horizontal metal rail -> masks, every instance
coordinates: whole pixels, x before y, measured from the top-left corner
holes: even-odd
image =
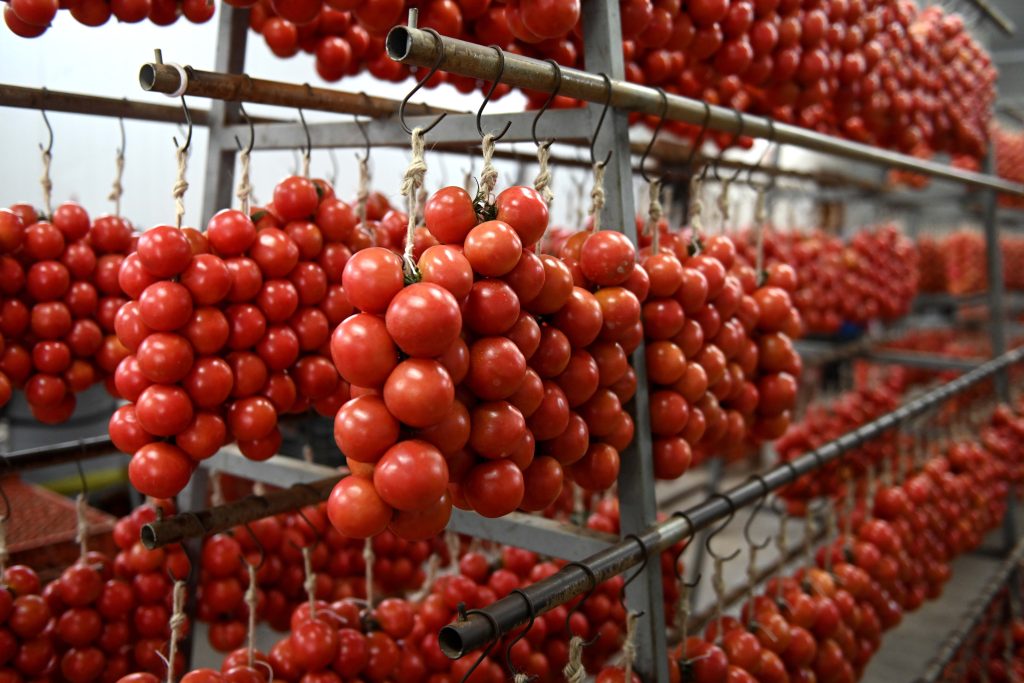
[[[602,582],[643,562],[646,557],[660,553],[673,545],[726,518],[736,510],[752,503],[836,459],[845,453],[916,417],[1011,365],[1024,360],[1024,347],[1010,351],[919,397],[839,438],[693,507],[674,514],[670,519],[587,558],[578,565],[570,565],[549,577],[523,589],[523,595],[510,595],[482,609],[487,614],[474,613],[443,628],[439,635],[441,649],[450,657],[457,658],[486,644],[527,622],[532,608],[535,614],[541,614],[590,590],[592,578]]]
[[[935,353],[928,353],[882,348],[864,353],[865,358],[873,362],[900,365],[910,367],[942,371],[943,370],[963,371],[978,367],[984,358],[968,358],[956,357]]]
[[[164,105],[120,99],[0,84],[0,106],[80,114],[137,120],[186,124],[184,113],[180,105]],[[189,108],[193,124],[203,126],[208,124],[208,111]]]
[[[666,119],[700,125],[706,120],[710,129],[748,135],[852,160],[923,174],[972,186],[992,189],[1024,197],[1024,186],[989,175],[958,169],[948,165],[842,139],[784,123],[772,123],[767,118],[743,114],[734,110],[675,95],[667,95]],[[493,79],[499,68],[501,58],[493,48],[443,36],[438,40],[431,33],[407,26],[395,26],[386,37],[386,50],[390,57],[405,64],[423,67],[438,65],[441,70],[459,75],[487,80]],[[607,85],[604,77],[576,69],[562,67],[559,94],[589,102],[603,104],[606,100],[619,109],[659,116],[663,109],[662,95],[656,89],[614,79]],[[510,86],[548,93],[553,92],[560,81],[550,63],[505,51],[502,81]]]
[[[995,574],[990,578],[971,604],[962,620],[957,627],[941,645],[937,654],[928,664],[923,674],[917,679],[917,683],[932,683],[940,678],[944,669],[954,658],[983,618],[990,604],[1002,588],[1007,585],[1021,567],[1021,563],[1024,559],[1024,538],[1016,545]]]

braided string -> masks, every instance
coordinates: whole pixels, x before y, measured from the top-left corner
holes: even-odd
[[[249,583],[244,596],[244,600],[248,610],[247,653],[248,666],[252,668],[254,659],[255,643],[256,615],[258,604],[257,581],[257,571],[255,565],[245,562],[247,568]]]
[[[309,615],[311,619],[315,617],[316,611],[315,604],[316,582],[316,576],[312,568],[311,554],[312,550],[312,546],[306,546],[301,549],[305,579],[303,585],[305,591],[306,591],[309,608]]]
[[[170,633],[167,662],[167,683],[174,683],[174,665],[176,657],[178,640],[181,635],[181,631],[187,620],[184,610],[186,583],[180,580],[174,580],[172,595],[172,614],[169,621]]]
[[[759,284],[764,276],[764,235],[766,227],[766,189],[762,186],[758,186],[756,192],[754,219],[756,244],[756,252],[755,273]]]
[[[43,203],[47,216],[52,216],[52,190],[53,186],[50,174],[52,155],[48,149],[42,149],[42,162],[43,170],[40,179],[43,195]]]
[[[408,276],[415,272],[416,265],[413,259],[413,246],[416,223],[418,189],[422,187],[427,169],[424,157],[425,147],[424,133],[422,128],[415,128],[411,136],[411,148],[412,156],[404,174],[400,191],[407,201],[408,218],[406,240],[403,259]]]
[[[677,605],[677,627],[680,633],[680,642],[685,643],[688,637],[689,619],[691,613],[690,596],[691,586],[686,582],[685,577],[681,577],[680,584],[679,595]]]
[[[243,150],[239,153],[240,163],[240,178],[236,193],[236,197],[239,199],[241,212],[248,215],[249,211],[252,188],[250,181],[250,154],[247,150]]]
[[[185,211],[184,197],[185,193],[189,187],[186,177],[188,150],[187,148],[178,148],[176,151],[177,167],[177,173],[175,182],[172,189],[172,195],[175,201],[176,227],[181,228]]]
[[[115,208],[115,216],[121,217],[121,199],[123,192],[122,180],[125,163],[125,158],[123,149],[119,148],[115,161],[115,178],[113,182],[112,189],[108,196],[108,200],[114,202]]]
[[[368,160],[368,156],[357,156],[358,162],[358,183],[356,199],[359,225],[364,225],[366,221],[370,182],[371,179]]]
[[[724,607],[726,588],[724,577],[724,569],[725,559],[720,557],[714,557],[714,568],[712,580],[712,586],[715,592],[716,600],[714,607],[714,623],[718,624],[718,642],[722,641],[723,634],[722,632],[721,623]]]
[[[705,208],[702,194],[703,184],[702,179],[698,173],[691,178],[690,197],[690,223],[694,233],[698,234],[702,233],[704,229],[702,216]]]
[[[87,501],[84,493],[79,493],[76,499],[76,541],[79,545],[80,553],[80,560],[84,560],[88,551],[87,545],[89,528],[87,516]]]
[[[719,227],[719,233],[724,232],[725,227],[728,222],[730,215],[729,193],[730,191],[732,180],[731,178],[727,178],[722,181],[721,193],[718,198],[717,203],[721,219]]]
[[[652,253],[657,255],[660,251],[660,232],[658,224],[663,215],[663,207],[660,200],[661,186],[661,178],[656,178],[650,181],[648,188],[649,201],[646,230],[652,235]]]
[[[582,654],[584,643],[583,639],[577,635],[573,635],[570,640],[569,645],[568,660],[563,670],[564,675],[567,683],[583,683],[586,676],[586,672],[582,662]]]
[[[310,177],[311,155],[307,149],[302,155],[302,176],[307,179]]]
[[[632,681],[632,674],[637,652],[636,641],[636,628],[640,613],[631,611],[627,614],[625,636],[623,647],[624,682],[629,683]]]
[[[550,206],[553,199],[553,192],[550,187],[552,176],[550,169],[550,148],[552,143],[549,141],[537,146],[538,173],[534,180],[534,187],[541,195],[545,203]]]
[[[591,202],[590,213],[593,219],[592,227],[592,231],[597,233],[601,228],[601,217],[602,211],[605,205],[606,197],[604,186],[605,166],[600,163],[593,164],[593,186],[590,194]]]
[[[498,179],[498,172],[493,163],[493,158],[496,148],[496,135],[488,133],[483,137],[482,144],[482,151],[483,165],[480,176],[480,187],[481,193],[485,201],[489,202]]]

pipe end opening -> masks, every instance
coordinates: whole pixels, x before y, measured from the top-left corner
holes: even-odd
[[[408,27],[403,25],[399,25],[392,28],[387,35],[385,43],[386,51],[390,58],[397,61],[401,61],[407,58],[411,49],[411,41]]]
[[[140,68],[139,77],[139,81],[142,88],[147,91],[151,91],[155,84],[156,78],[156,71],[154,65],[150,64],[145,64]]]
[[[144,524],[141,529],[140,540],[146,548],[151,550],[155,548],[157,544],[156,534],[151,524]]]
[[[449,658],[454,659],[461,657],[465,654],[464,643],[458,630],[449,625],[442,628],[438,635],[439,646],[442,652]]]

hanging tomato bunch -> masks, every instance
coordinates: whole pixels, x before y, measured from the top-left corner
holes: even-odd
[[[58,9],[66,9],[78,23],[91,27],[97,27],[107,23],[112,16],[120,23],[138,23],[147,19],[157,26],[167,26],[173,24],[183,15],[190,23],[204,23],[210,20],[215,12],[215,4],[209,0],[74,0],[70,2],[53,0],[17,0],[4,6],[4,21],[12,33],[23,38],[34,38],[44,34],[56,17]]]
[[[125,299],[118,281],[118,269],[133,243],[130,224],[117,216],[101,216],[91,222],[86,210],[70,201],[56,208],[50,221],[40,217],[30,205],[20,203],[9,210],[0,208],[0,291],[4,296],[0,309],[0,334],[4,339],[0,364],[0,404],[5,403],[12,387],[23,389],[35,419],[51,425],[68,419],[76,407],[76,394],[111,376],[126,352],[114,334],[115,318]]]

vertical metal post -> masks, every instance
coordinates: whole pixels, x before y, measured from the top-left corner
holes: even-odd
[[[656,506],[644,345],[633,354],[633,366],[637,376],[638,390],[632,404],[632,414],[637,427],[633,445],[623,453],[618,483],[620,506],[620,527],[622,535],[637,534],[656,522]],[[602,215],[602,227],[621,230],[637,245],[637,239],[627,112],[610,109],[597,138],[595,155],[600,161],[609,150],[613,151],[605,173],[606,202]],[[637,654],[635,670],[646,681],[668,682],[668,677],[663,596],[659,557],[650,558],[641,574],[626,588],[629,609],[643,613],[637,624],[636,638]],[[585,57],[586,68],[593,73],[604,73],[613,79],[624,79],[625,67],[622,52],[621,22],[618,0],[585,0],[583,5]],[[591,104],[592,119],[595,123],[603,105]]]
[[[185,671],[190,671],[194,660],[195,647],[195,616],[197,612],[197,596],[200,571],[199,565],[202,549],[203,538],[191,538],[182,544],[191,564],[191,570],[187,581],[185,611],[192,621],[193,626],[183,638],[180,648],[185,657]],[[186,488],[179,496],[180,505],[179,510],[186,511],[200,510],[208,507],[207,491],[208,493],[209,474],[206,468],[198,467]]]
[[[1006,353],[1007,346],[1002,253],[999,241],[997,194],[996,190],[984,190],[984,230],[986,245],[986,256],[990,334],[993,357]],[[1003,550],[1008,553],[1015,545],[1017,538],[1016,509],[1016,497],[1012,487],[1007,500],[1008,504],[1003,523]],[[993,379],[998,400],[1009,401],[1008,372],[996,373]],[[995,147],[990,144],[988,153],[985,158],[984,169],[986,173],[993,174],[996,168]]]
[[[209,113],[208,144],[204,182],[202,213],[198,227],[202,227],[216,211],[230,207],[233,194],[235,149],[219,147],[220,134],[226,124],[237,122],[239,118],[238,104],[211,98]],[[248,14],[227,4],[221,4],[218,20],[218,33],[214,65],[214,71],[229,73],[242,73],[244,69],[248,23]]]

